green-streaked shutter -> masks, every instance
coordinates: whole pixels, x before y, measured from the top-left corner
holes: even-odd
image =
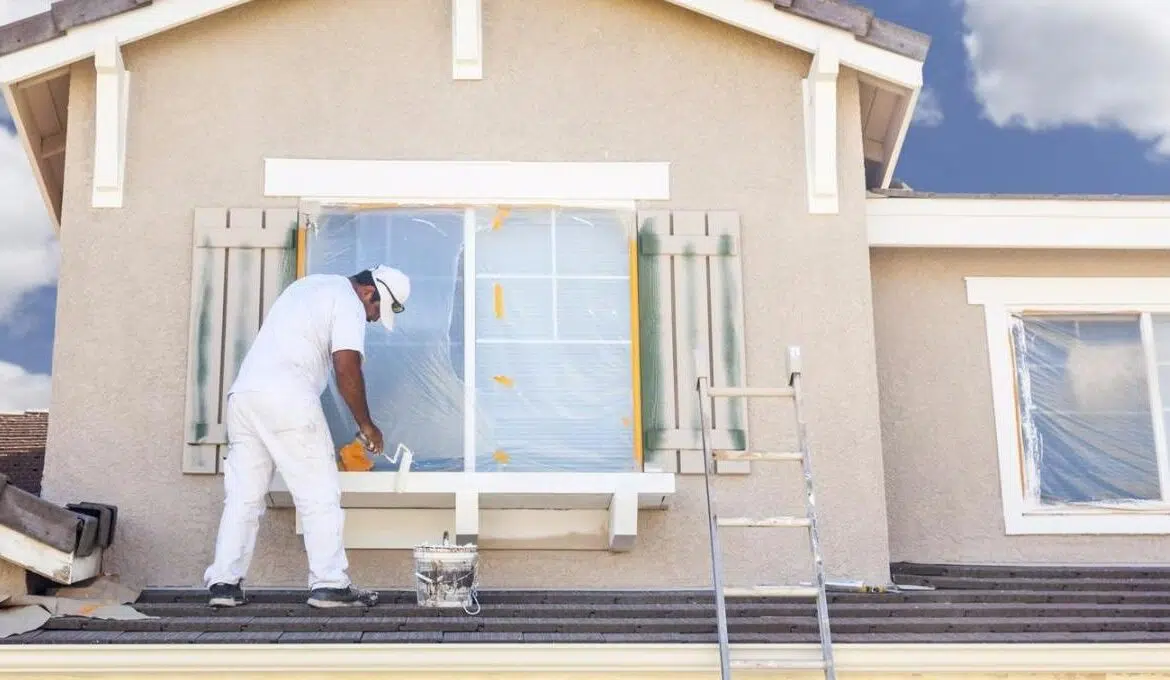
[[[227,450],[227,440],[223,417],[227,391],[264,317],[279,293],[295,279],[298,214],[295,209],[248,209],[197,209],[194,216],[192,280],[188,353],[187,389],[182,472],[194,474],[217,474]]]
[[[739,214],[733,211],[641,211],[638,216],[639,288],[643,449],[646,467],[687,474],[703,474],[701,430],[696,385],[695,349],[707,349],[707,369],[715,386],[741,386],[746,383]],[[709,439],[714,449],[747,451],[747,417],[744,399],[717,399],[708,407],[712,428]],[[715,469],[722,474],[745,474],[751,471],[750,461],[720,461]]]

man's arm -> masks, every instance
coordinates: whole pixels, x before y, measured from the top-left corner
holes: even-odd
[[[382,434],[373,422],[369,412],[363,373],[361,368],[362,354],[354,350],[337,350],[332,356],[338,389],[350,410],[361,432],[369,440],[375,452],[379,452],[383,449]]]

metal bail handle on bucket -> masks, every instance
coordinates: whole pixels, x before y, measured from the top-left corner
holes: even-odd
[[[478,559],[477,546],[473,544],[460,546],[449,544],[449,532],[444,532],[442,545],[421,544],[415,547],[414,552],[417,602],[421,607],[442,608],[462,607],[468,615],[477,615],[480,610],[478,599]]]

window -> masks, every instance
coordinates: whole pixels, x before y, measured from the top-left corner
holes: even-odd
[[[1170,457],[1166,434],[1169,412],[1164,405],[1170,400],[1170,279],[974,279],[968,281],[969,300],[985,307],[1006,527],[1009,534],[1056,533],[1170,533]]]
[[[307,237],[306,273],[350,274],[382,262],[400,268],[412,278],[412,294],[392,334],[373,324],[367,334],[366,384],[372,414],[384,433],[389,451],[401,441],[415,451],[413,469],[424,471],[635,471],[631,259],[634,214],[621,210],[483,207],[370,209],[333,206],[322,209]],[[352,440],[356,427],[333,383],[322,399],[336,446]],[[375,470],[392,470],[396,466],[379,459]]]

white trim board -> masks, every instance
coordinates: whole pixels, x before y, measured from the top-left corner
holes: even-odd
[[[461,542],[506,542],[515,549],[604,549],[617,552],[632,550],[637,537],[639,511],[666,509],[675,491],[674,473],[506,472],[410,472],[401,476],[396,472],[339,472],[342,505],[347,515],[345,534],[347,547],[369,549],[405,549],[417,544],[423,535],[435,536],[448,529]],[[266,500],[271,507],[293,508],[292,497],[280,473],[275,473]],[[584,527],[604,525],[609,529],[603,540],[595,540]]]
[[[824,44],[836,44],[846,66],[896,86],[913,90],[922,84],[922,63],[915,60],[860,41],[849,31],[777,10],[768,0],[666,0],[673,4],[722,22],[813,54]],[[72,29],[64,36],[0,57],[0,83],[10,83],[30,78],[90,57],[98,46],[111,42],[124,45],[244,4],[250,0],[156,0],[152,5]],[[456,48],[452,57],[476,52],[463,46]]]
[[[410,198],[430,202],[463,202],[479,200],[528,203],[649,201],[670,199],[670,162],[548,162],[340,160],[265,158],[265,196],[361,202],[366,200]]]
[[[870,248],[1117,249],[1170,249],[1170,200],[1000,199],[964,198],[880,198],[867,198],[866,205],[868,237]]]
[[[877,79],[908,90],[918,90],[923,82],[923,63],[916,60],[860,41],[852,32],[834,27],[784,11],[778,11],[771,0],[666,0],[672,4],[755,34],[812,54],[826,48],[832,49],[838,56],[842,65]]]
[[[113,44],[121,46],[164,32],[249,2],[249,0],[157,0],[150,5],[72,29],[64,36],[0,57],[0,84],[18,82],[91,57],[102,46]]]
[[[535,678],[560,673],[600,673],[619,678],[626,674],[652,673],[667,677],[714,678],[719,668],[718,646],[705,644],[594,644],[590,643],[394,644],[47,644],[0,645],[0,676],[78,678],[116,674],[208,674],[285,673],[294,678],[309,673],[383,673],[388,669],[403,674],[512,673]],[[839,673],[1161,673],[1170,671],[1170,644],[871,644],[837,643],[833,646]],[[732,661],[811,662],[821,658],[816,644],[731,644]]]
[[[983,305],[999,470],[1001,500],[1006,535],[1131,535],[1170,534],[1170,498],[1161,503],[1119,508],[1101,507],[1040,507],[1029,503],[1026,496],[1016,392],[1016,380],[1009,322],[1011,313],[1024,310],[1038,312],[1147,312],[1170,313],[1170,278],[1128,277],[966,277],[968,304]],[[1149,341],[1150,329],[1143,330],[1144,340]]]

